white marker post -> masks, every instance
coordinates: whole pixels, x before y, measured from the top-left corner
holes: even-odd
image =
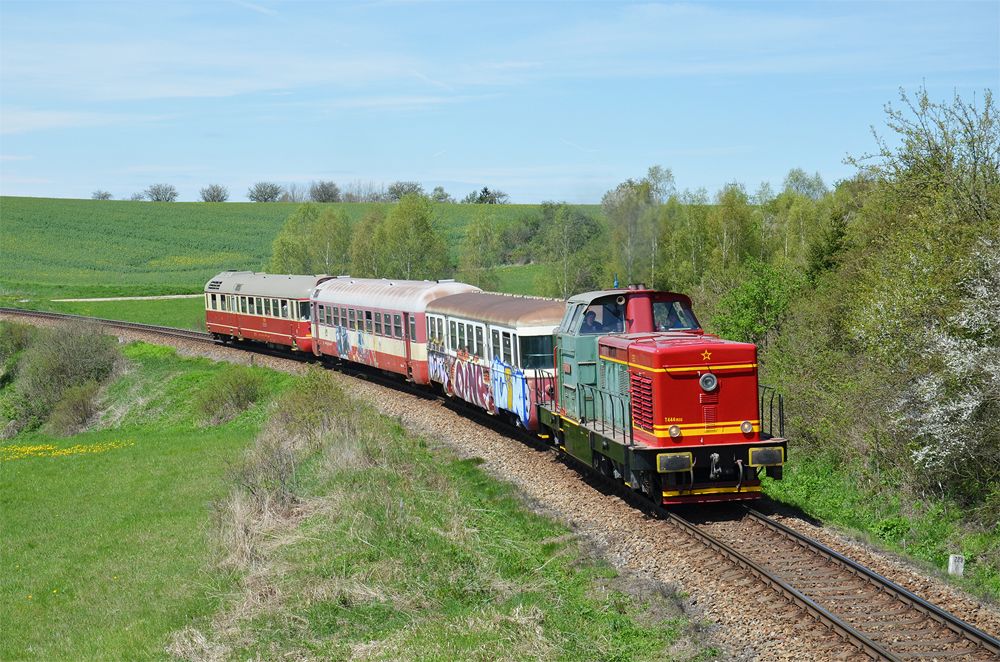
[[[962,577],[964,572],[965,559],[963,555],[953,554],[949,556],[948,574],[955,576]]]

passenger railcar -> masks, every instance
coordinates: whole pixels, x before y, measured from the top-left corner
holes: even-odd
[[[314,352],[319,357],[355,362],[402,375],[418,384],[429,384],[429,378],[425,313],[428,305],[441,297],[466,292],[478,292],[479,288],[450,280],[420,281],[351,278],[347,275],[325,280],[312,293]]]
[[[206,328],[216,339],[226,341],[252,341],[272,346],[282,346],[296,351],[313,352],[309,298],[311,291],[329,277],[257,273],[248,271],[225,271],[212,278],[205,287]]]
[[[481,292],[470,292],[440,298],[429,304],[427,310],[428,357],[431,382],[440,386],[446,394],[466,401],[532,431],[538,430],[537,393],[539,381],[554,374],[552,333],[563,315],[564,304],[560,300]]]

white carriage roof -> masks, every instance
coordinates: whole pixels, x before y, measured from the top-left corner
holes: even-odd
[[[479,287],[449,280],[441,281],[426,281],[352,278],[344,275],[326,281],[316,288],[311,299],[320,304],[336,304],[344,306],[390,310],[414,313],[423,313],[429,303],[441,297],[466,292],[479,292]]]
[[[248,271],[227,271],[219,274],[206,283],[205,292],[227,294],[296,299],[306,299],[317,284],[331,277],[323,275],[299,275],[271,274]]]
[[[538,297],[482,292],[458,294],[437,300],[428,307],[428,312],[495,324],[516,328],[554,327],[558,325],[565,311],[565,304],[562,300]]]

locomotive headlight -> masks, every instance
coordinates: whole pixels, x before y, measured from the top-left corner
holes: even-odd
[[[706,392],[712,392],[718,387],[718,379],[713,373],[705,373],[700,377],[699,382],[702,389]]]
[[[668,432],[670,437],[675,439],[680,437],[681,433],[681,428],[677,425],[673,425],[669,427]]]
[[[740,426],[741,431],[745,434],[750,434],[753,430],[753,424],[749,421],[744,420]]]

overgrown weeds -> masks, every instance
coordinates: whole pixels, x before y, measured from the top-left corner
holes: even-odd
[[[13,340],[7,341],[9,354],[16,362],[15,377],[3,396],[4,413],[10,421],[4,434],[8,436],[21,430],[37,428],[47,420],[72,388],[71,401],[60,409],[58,422],[77,425],[93,416],[94,398],[98,387],[105,382],[124,361],[116,339],[100,332],[97,328],[82,324],[73,324],[49,329],[38,329],[33,332],[15,331]]]
[[[242,366],[232,365],[225,368],[207,382],[198,397],[196,406],[202,418],[207,424],[214,425],[231,420],[261,400],[267,391],[263,374],[256,369]]]

